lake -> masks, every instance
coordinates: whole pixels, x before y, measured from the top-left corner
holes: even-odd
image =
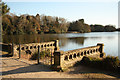
[[[28,43],[32,43],[41,42],[54,40],[58,39],[59,40],[60,50],[66,51],[70,50],[77,49],[85,47],[97,45],[97,43],[104,43],[104,52],[108,55],[114,56],[118,56],[118,34],[120,34],[120,32],[93,32],[89,33],[73,33],[57,34],[44,34],[38,35],[40,34],[34,35],[3,35],[2,37],[2,41],[5,43],[9,43],[14,42],[16,44],[22,43],[20,44]],[[120,56],[119,57],[120,59]]]

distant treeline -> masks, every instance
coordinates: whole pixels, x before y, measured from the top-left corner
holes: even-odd
[[[114,31],[116,31],[116,28],[114,26],[110,25],[103,26],[101,25],[89,25],[84,22],[84,19],[80,19],[76,21],[70,22],[69,23],[66,19],[59,17],[55,17],[43,15],[38,15],[40,14],[34,15],[36,16],[26,14],[18,16],[14,14],[10,13],[9,12],[10,9],[4,2],[0,4],[1,6],[2,4],[2,16],[3,14],[2,19],[2,34],[35,34],[52,33],[65,33],[69,31],[69,32],[74,31],[82,33],[91,32],[101,32],[105,31],[106,32],[111,31],[109,32]],[[117,30],[119,30],[118,28]]]
[[[120,28],[119,28],[117,29],[116,30],[116,31],[120,31]]]
[[[116,31],[116,28],[114,26],[110,25],[102,26],[104,25],[100,25],[94,24],[96,25],[90,25],[92,33],[93,32],[111,32]]]
[[[24,15],[19,16],[13,15],[4,15],[2,20],[3,34],[35,34],[50,33],[62,33],[67,32],[68,26],[69,28],[69,23],[63,18],[54,17],[41,15],[37,14],[36,16]]]

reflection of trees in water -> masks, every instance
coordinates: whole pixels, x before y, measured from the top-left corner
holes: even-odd
[[[58,39],[59,41],[60,39],[60,46],[62,47],[66,45],[70,42],[78,44],[83,45],[84,41],[85,38],[83,37],[75,37],[69,38],[65,37],[65,35],[60,36],[62,35],[59,35],[55,34],[57,35],[51,34],[44,34],[42,35],[4,35],[3,38],[3,42],[6,43],[10,43],[14,42],[15,44],[19,44],[19,43],[23,44],[28,43],[33,43],[46,42]]]
[[[58,36],[54,35],[47,34],[45,35],[4,35],[3,38],[3,42],[6,43],[10,43],[14,42],[15,44],[22,43],[20,44],[29,43],[36,43],[49,41],[58,39]]]
[[[98,39],[98,40],[103,38],[106,39],[113,39],[117,37],[113,36],[106,36],[108,37],[104,36],[106,37],[103,36],[101,37],[87,37],[87,39],[94,39],[92,40]]]
[[[67,45],[68,41],[68,38],[67,38],[63,37],[65,38],[60,38],[59,41],[59,46],[62,47],[66,45]]]
[[[76,37],[72,38],[69,38],[71,41],[76,43],[77,44],[83,45],[84,44],[84,40],[87,38],[84,37]]]
[[[86,39],[85,37],[74,37],[70,38],[61,38],[60,41],[60,47],[62,47],[66,45],[70,42],[75,43],[81,45],[85,44],[84,43],[85,38]]]
[[[94,39],[93,40],[97,39],[99,39],[97,40],[102,39],[102,37],[87,37],[86,41],[88,39],[92,39],[90,40]]]

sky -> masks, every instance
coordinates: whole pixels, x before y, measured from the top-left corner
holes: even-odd
[[[60,0],[62,1],[56,0],[58,1],[54,0],[43,0],[45,1],[41,0],[28,0],[30,1],[26,0],[16,0],[18,1],[12,0],[3,0],[10,8],[10,12],[13,13],[18,14],[16,15],[27,14],[33,15],[40,14],[40,15],[43,14],[49,16],[55,16],[62,17],[68,20],[69,21],[75,21],[79,19],[84,19],[85,23],[90,24],[94,24],[109,25],[107,24],[116,25],[114,26],[118,27],[118,1],[114,0],[80,0],[82,1],[74,0]]]

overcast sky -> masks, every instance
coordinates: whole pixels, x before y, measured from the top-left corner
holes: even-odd
[[[109,25],[107,24],[116,25],[114,26],[118,27],[118,1],[116,0],[68,0],[70,1],[66,0],[2,0],[7,3],[7,4],[10,8],[11,9],[10,12],[13,13],[18,14],[16,15],[25,14],[36,15],[37,13],[39,14],[43,14],[51,16],[55,16],[62,17],[68,20],[69,21],[74,21],[80,19],[82,19],[82,17],[85,21],[85,23],[90,24],[96,24]]]

